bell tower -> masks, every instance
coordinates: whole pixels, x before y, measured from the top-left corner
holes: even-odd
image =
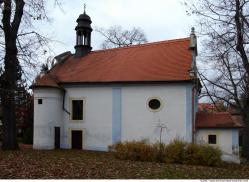
[[[92,49],[91,44],[91,34],[92,30],[91,23],[92,23],[91,19],[86,13],[86,6],[84,3],[84,13],[79,16],[76,22],[77,22],[77,26],[75,27],[76,33],[76,38],[75,53],[75,57],[77,57],[79,58],[84,56],[88,54],[91,50]]]

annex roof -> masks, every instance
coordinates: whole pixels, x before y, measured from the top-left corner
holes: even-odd
[[[196,128],[239,128],[243,127],[241,120],[242,119],[238,116],[231,115],[231,114],[227,112],[223,112],[207,113],[198,112],[196,118]]]
[[[179,39],[157,42],[138,45],[127,47],[118,48],[103,50],[92,51],[88,55],[81,58],[75,58],[74,55],[69,56],[66,60],[57,64],[45,75],[41,77],[37,77],[33,86],[49,86],[56,87],[60,84],[67,83],[98,83],[133,82],[148,82],[165,81],[169,82],[180,81],[190,81],[189,70],[191,69],[192,57],[191,51],[189,50],[190,38],[182,38],[184,39]]]

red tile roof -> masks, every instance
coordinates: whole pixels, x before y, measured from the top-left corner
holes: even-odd
[[[198,111],[203,112],[215,112],[216,110],[215,105],[210,103],[199,103],[198,106]]]
[[[190,38],[183,38],[185,39],[180,39],[158,42],[120,48],[110,49],[97,51],[93,51],[83,58],[76,58],[72,55],[63,62],[58,64],[46,75],[41,78],[38,78],[33,86],[55,86],[59,83],[84,83],[129,82],[163,81],[190,81],[189,71],[191,67],[192,57],[190,49],[189,51]]]
[[[198,114],[197,112],[196,123],[196,128],[239,128],[243,127],[241,120],[239,116],[234,116],[227,112],[208,113],[203,113],[199,112]]]
[[[46,74],[42,76],[38,76],[36,79],[35,84],[34,82],[33,86],[51,87],[60,88],[60,86],[58,84],[59,81],[57,80],[59,79],[55,78],[57,77],[51,74]]]

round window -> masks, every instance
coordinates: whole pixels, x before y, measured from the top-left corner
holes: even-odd
[[[157,110],[161,107],[161,103],[159,99],[154,98],[150,100],[149,100],[148,104],[149,108],[153,110]]]

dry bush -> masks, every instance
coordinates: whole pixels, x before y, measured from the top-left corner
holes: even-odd
[[[131,141],[133,142],[128,142],[118,143],[108,149],[114,151],[114,156],[119,159],[126,160],[145,161],[155,161],[156,157],[157,152],[158,153],[154,147],[146,142],[147,141]]]
[[[165,157],[165,162],[170,163],[181,163],[179,164],[183,163],[184,159],[185,159],[185,155],[187,144],[187,143],[177,139],[176,139],[171,142],[171,143],[166,146],[165,150],[165,154],[166,158]]]
[[[109,147],[109,150],[114,153],[114,156],[119,159],[123,160],[146,161],[150,161],[170,163],[188,164],[193,165],[217,166],[222,165],[221,156],[221,150],[218,148],[206,145],[201,145],[189,143],[176,139],[167,145],[158,143],[154,144],[149,144],[146,140],[141,141],[137,141],[118,143]]]

